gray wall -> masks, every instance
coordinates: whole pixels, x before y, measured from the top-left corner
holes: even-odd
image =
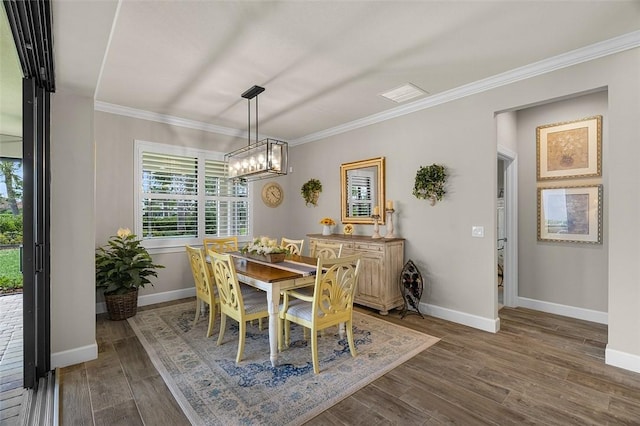
[[[246,144],[246,140],[175,126],[96,111],[95,120],[96,155],[98,159],[95,170],[96,184],[96,246],[104,245],[110,236],[115,234],[118,228],[123,227],[134,229],[134,141],[139,140],[214,151],[227,152]],[[158,278],[153,280],[153,285],[140,290],[141,296],[193,287],[193,279],[183,246],[170,252],[152,253],[155,261],[167,267],[158,271]],[[100,294],[97,299],[103,300]]]
[[[53,367],[68,365],[98,356],[95,334],[95,270],[94,266],[95,214],[94,200],[95,148],[93,137],[93,99],[58,90],[51,98],[51,310],[51,346]]]
[[[518,220],[519,296],[549,302],[606,312],[608,297],[608,232],[603,233],[602,245],[537,241],[537,187],[571,186],[604,183],[603,229],[607,231],[608,193],[607,181],[609,166],[608,147],[611,141],[608,135],[607,91],[600,92],[522,110],[517,113],[519,166],[519,216]],[[603,159],[602,164],[603,178],[550,180],[537,183],[536,174],[536,126],[575,120],[595,115],[603,115],[603,134],[602,139]]]
[[[286,235],[293,238],[320,231],[319,219],[323,216],[339,217],[339,167],[341,163],[384,155],[387,160],[387,197],[396,203],[396,232],[407,239],[406,258],[415,259],[429,283],[423,300],[432,307],[483,323],[495,321],[497,317],[495,224],[497,136],[495,112],[516,110],[604,87],[608,87],[608,150],[604,156],[610,165],[605,193],[608,198],[608,274],[609,350],[640,359],[640,270],[637,265],[640,257],[640,198],[639,184],[640,138],[640,49],[634,49],[508,85],[405,116],[322,140],[291,148],[292,174],[279,180],[286,192],[285,202],[277,210],[264,207],[259,199],[263,182],[254,184],[255,234]],[[60,292],[52,306],[57,323],[52,335],[54,340],[64,333],[93,336],[95,324],[86,318],[94,302],[92,249],[120,226],[132,226],[132,177],[129,173],[133,161],[119,161],[133,155],[132,138],[167,143],[177,140],[195,146],[222,138],[162,125],[95,113],[95,135],[97,147],[95,232],[85,232],[80,247],[89,248],[90,255],[81,256],[83,273],[57,277],[52,285],[59,285]],[[448,196],[434,207],[410,195],[414,177],[419,166],[434,162],[446,164],[451,172]],[[92,213],[89,188],[93,158],[74,156],[74,162],[57,163],[52,175],[87,180],[82,183],[63,181],[54,184],[80,185],[79,195],[67,191],[63,199],[67,208]],[[158,259],[169,266],[151,292],[193,286],[180,269],[182,253],[175,253],[176,263],[164,258]],[[299,194],[300,186],[311,177],[319,178],[325,186],[317,208],[306,207]],[[75,128],[84,135],[88,120],[79,120],[71,114],[53,110],[57,126]],[[75,231],[76,223],[58,216],[52,225],[67,233]],[[66,339],[56,345],[57,350],[78,348],[79,340]],[[485,238],[471,238],[471,225],[485,226]],[[57,271],[72,267],[69,255],[53,264]],[[52,251],[74,248],[73,242],[58,239]],[[58,316],[73,317],[74,321],[65,321],[66,328],[63,332]],[[78,310],[58,302],[73,298]],[[358,226],[359,233],[370,234],[370,227]],[[78,218],[81,225],[94,219]],[[85,146],[72,140],[85,153]],[[83,100],[77,108],[87,108]]]

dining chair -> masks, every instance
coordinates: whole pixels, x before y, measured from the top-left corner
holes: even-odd
[[[335,259],[328,259],[318,258],[317,263],[315,286],[313,296],[309,297],[294,290],[286,290],[279,314],[279,325],[284,328],[284,336],[286,347],[290,342],[290,323],[294,322],[310,330],[313,367],[315,375],[319,373],[317,332],[324,329],[344,323],[346,329],[349,347],[352,357],[356,357],[356,348],[354,343],[352,322],[353,302],[360,266],[360,255],[354,255]],[[279,342],[278,347],[282,348],[282,333],[278,333]]]
[[[302,256],[302,252],[304,241],[304,239],[300,240],[286,239],[288,238],[282,237],[280,246],[285,249],[289,250],[290,254]]]
[[[229,317],[235,320],[239,323],[239,342],[236,363],[241,361],[244,349],[246,329],[246,322],[256,319],[268,318],[269,314],[267,304],[266,297],[257,292],[251,291],[242,293],[237,277],[234,262],[229,254],[218,253],[210,249],[208,253],[211,259],[215,281],[218,291],[218,298],[221,314],[220,330],[217,345],[222,344],[226,327],[226,318]]]
[[[224,253],[232,251],[238,251],[238,239],[236,235],[231,237],[211,238],[204,238],[203,241],[204,248],[208,253],[208,250],[212,250],[220,253]]]
[[[317,257],[325,259],[335,259],[341,257],[342,252],[343,244],[333,243],[324,243],[318,242],[312,245],[311,248],[310,257]]]
[[[210,250],[220,253],[224,253],[232,251],[239,251],[238,239],[236,235],[231,237],[209,238],[204,238],[203,241],[204,248],[206,254]],[[260,330],[264,329],[263,328],[262,318],[258,320]],[[264,295],[260,289],[251,288],[252,291],[259,292],[263,297]],[[249,290],[248,288],[243,288],[247,285],[241,283],[242,291],[245,292]],[[211,268],[211,262],[208,265],[213,282],[213,272]],[[215,283],[213,283],[214,287]]]
[[[201,303],[203,302],[209,305],[209,323],[206,337],[210,337],[215,323],[216,307],[217,300],[216,300],[214,288],[205,259],[204,253],[202,249],[192,247],[187,244],[186,250],[189,260],[193,276],[196,289],[196,311],[193,325],[195,326],[199,318],[201,310]]]

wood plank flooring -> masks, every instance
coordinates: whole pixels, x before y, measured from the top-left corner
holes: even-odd
[[[607,326],[520,308],[504,308],[500,311],[501,331],[496,335],[431,317],[421,318],[413,314],[401,320],[396,310],[384,317],[367,308],[356,308],[362,312],[439,337],[441,341],[324,412],[310,421],[307,425],[439,425],[443,424],[482,425],[536,424],[553,425],[640,425],[640,374],[604,365],[604,353],[607,337]],[[99,359],[63,369],[61,376],[61,425],[165,424],[184,425],[188,422],[126,321],[113,322],[99,316],[97,323]]]

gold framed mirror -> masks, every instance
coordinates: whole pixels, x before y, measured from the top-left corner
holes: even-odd
[[[341,223],[367,224],[375,223],[371,216],[377,211],[380,218],[378,223],[385,224],[385,157],[371,159],[341,164]]]

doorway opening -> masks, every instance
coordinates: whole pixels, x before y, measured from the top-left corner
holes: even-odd
[[[496,267],[497,302],[498,310],[504,306],[517,307],[517,165],[516,154],[505,148],[499,147],[497,160],[498,180],[496,211],[497,216]]]

